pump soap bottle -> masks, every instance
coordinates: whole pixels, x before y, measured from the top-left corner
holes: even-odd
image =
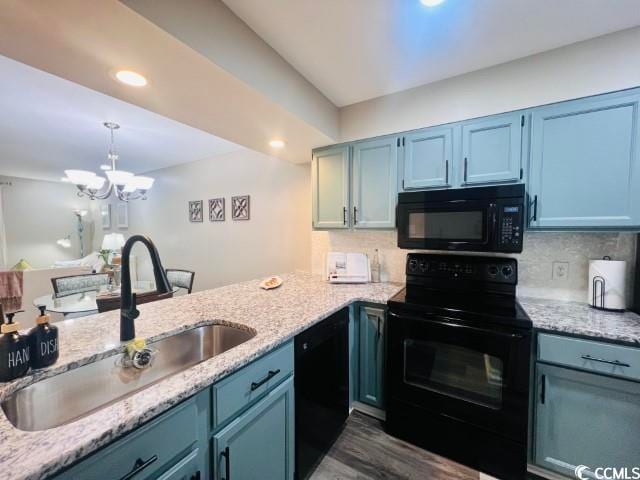
[[[16,312],[6,314],[7,322],[0,325],[0,382],[6,382],[22,376],[26,374],[29,368],[29,346],[26,338],[18,332],[19,324],[12,320]],[[3,316],[2,308],[0,308],[0,320]]]
[[[45,367],[51,365],[56,362],[59,356],[58,343],[58,331],[57,327],[50,324],[50,316],[45,313],[46,306],[42,305],[37,307],[40,309],[40,316],[36,318],[36,326],[31,329],[28,334],[28,339],[31,355],[31,366],[36,369]]]

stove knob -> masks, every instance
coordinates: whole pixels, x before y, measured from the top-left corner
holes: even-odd
[[[424,261],[421,261],[419,267],[420,265],[420,271],[423,272],[423,273],[428,271],[428,263]]]
[[[413,259],[409,261],[409,271],[415,271],[417,268],[418,263],[417,260]]]
[[[513,269],[511,266],[507,265],[506,265],[502,267],[502,274],[505,278],[509,278],[513,273]]]
[[[494,277],[498,274],[498,267],[495,265],[490,265],[487,270],[489,275],[489,276]]]

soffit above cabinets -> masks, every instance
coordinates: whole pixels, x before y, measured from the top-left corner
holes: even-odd
[[[417,0],[251,0],[222,0],[250,27],[332,101],[340,107],[495,65],[609,33],[640,25],[640,11],[637,0],[604,1],[600,0],[446,0],[435,8],[426,8]]]

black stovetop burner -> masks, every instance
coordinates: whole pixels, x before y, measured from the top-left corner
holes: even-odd
[[[406,273],[407,277],[407,287],[390,299],[388,303],[391,308],[399,308],[416,312],[437,314],[469,322],[482,322],[506,325],[523,328],[531,328],[531,321],[515,297],[518,273],[517,261],[511,258],[458,255],[445,255],[409,253],[407,257]]]

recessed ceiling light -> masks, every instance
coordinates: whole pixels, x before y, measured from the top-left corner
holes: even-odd
[[[273,148],[282,148],[285,146],[285,142],[282,140],[274,139],[269,142],[269,145]]]
[[[433,7],[438,5],[444,2],[444,0],[420,0],[420,2],[424,5],[429,7]]]
[[[111,166],[107,164],[102,164],[101,166],[100,164],[100,169],[104,171],[108,171],[111,170]]]
[[[131,86],[140,87],[144,86],[148,83],[146,78],[140,74],[129,70],[121,70],[116,72],[115,76],[117,80],[123,83]]]

